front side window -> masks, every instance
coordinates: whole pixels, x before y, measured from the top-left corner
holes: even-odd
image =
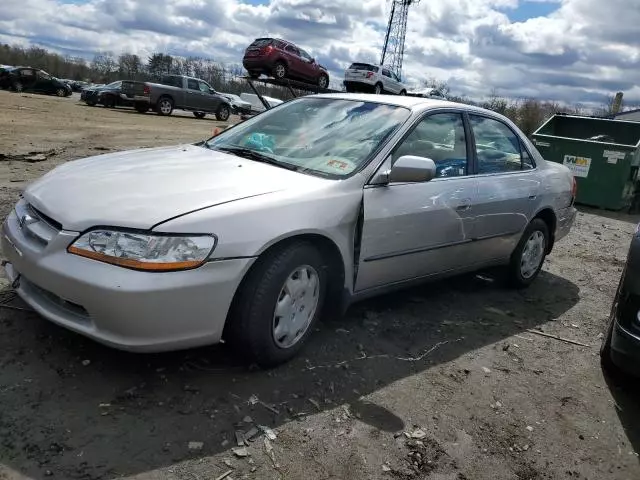
[[[301,98],[284,104],[237,125],[231,129],[209,140],[205,145],[209,148],[303,172],[331,178],[343,178],[366,165],[387,141],[410,116],[410,109],[372,102],[338,99],[316,98]]]
[[[305,60],[309,62],[311,62],[312,58],[306,51],[302,50],[300,50],[300,56]]]
[[[32,69],[24,69],[20,71],[20,75],[24,77],[32,77],[36,74],[35,73]]]
[[[500,173],[506,172],[519,171],[523,169],[523,159],[521,146],[522,142],[512,129],[500,121],[487,117],[470,114],[469,118],[475,139],[479,174]]]
[[[291,45],[287,45],[286,49],[284,50],[287,52],[295,55],[299,55],[298,49],[295,47]]]
[[[466,176],[468,171],[466,140],[462,116],[458,113],[436,113],[428,116],[419,122],[413,130],[398,146],[392,155],[393,162],[403,155],[413,155],[428,158],[435,162],[437,170],[436,177]]]
[[[46,80],[50,80],[52,77],[47,73],[43,71],[38,71],[37,75],[39,79]]]
[[[203,81],[198,81],[199,90],[204,93],[211,93],[211,89],[209,85]]]

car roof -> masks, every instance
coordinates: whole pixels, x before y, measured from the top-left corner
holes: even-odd
[[[428,98],[396,95],[358,94],[354,93],[330,93],[324,94],[309,95],[310,97],[352,100],[367,102],[372,102],[398,106],[420,111],[436,108],[453,108],[469,112],[474,112],[491,115],[491,116],[504,118],[503,116],[489,110],[471,105],[443,100]]]

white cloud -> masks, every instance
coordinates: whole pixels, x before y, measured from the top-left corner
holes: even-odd
[[[638,0],[535,0],[547,3],[558,3],[558,9],[547,16],[512,24],[506,13],[519,7],[519,0],[428,0],[415,5],[409,15],[404,74],[409,82],[417,83],[429,76],[451,81],[452,92],[479,98],[496,89],[502,94],[512,96],[528,95],[562,101],[589,103],[620,90],[625,91],[628,103],[640,103],[640,36],[636,33],[640,20],[640,8],[630,6]],[[126,51],[146,55],[154,51],[207,56],[223,62],[240,63],[243,50],[253,38],[266,35],[280,36],[298,43],[329,66],[334,79],[341,80],[342,70],[353,60],[378,61],[389,9],[386,0],[271,0],[268,5],[251,5],[235,0],[89,0],[81,5],[55,0],[3,0],[0,10],[0,41],[11,43],[35,43],[58,50],[87,52],[110,51],[116,54]]]

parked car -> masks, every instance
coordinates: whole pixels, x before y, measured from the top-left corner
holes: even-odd
[[[352,63],[349,68],[345,71],[344,85],[347,92],[372,92],[376,94],[390,93],[401,95],[406,95],[407,89],[394,72],[383,66],[379,66],[367,63]]]
[[[429,87],[408,91],[407,95],[425,98],[430,98],[442,100],[446,100],[446,97],[439,90]]]
[[[215,114],[217,120],[227,121],[231,113],[231,105],[228,99],[218,93],[207,83],[203,80],[191,77],[178,75],[165,75],[157,83],[149,82],[123,81],[121,98],[132,103],[138,112],[144,113],[150,109],[154,110],[160,115],[171,115],[174,109],[192,111],[197,118],[204,118],[207,113]]]
[[[53,94],[61,97],[65,97],[72,94],[71,87],[62,81],[52,76],[45,71],[29,67],[15,67],[7,70],[3,73],[1,82],[16,92],[30,92],[48,94]]]
[[[230,103],[233,114],[242,115],[246,114],[250,114],[252,110],[252,106],[250,102],[245,101],[239,96],[234,94],[224,93],[218,93],[226,98]]]
[[[114,108],[118,106],[133,106],[133,102],[125,99],[121,95],[122,81],[116,81],[107,85],[84,89],[81,94],[81,99],[88,105],[93,106],[100,104],[108,108]]]
[[[241,93],[240,98],[251,105],[251,111],[255,113],[261,112],[265,110],[265,106],[260,99],[256,94],[246,93]],[[284,102],[279,99],[263,95],[262,98],[266,101],[270,108],[272,108]]]
[[[607,328],[600,350],[602,366],[614,374],[620,371],[640,377],[640,225],[638,225],[631,241],[627,258],[612,305]]]
[[[545,161],[524,134],[504,116],[472,106],[418,98],[343,94],[300,97],[225,130],[203,143],[112,153],[63,164],[28,186],[3,225],[2,246],[8,280],[32,308],[51,321],[113,347],[134,351],[162,351],[216,343],[222,338],[247,359],[267,367],[288,360],[298,352],[322,315],[339,315],[350,302],[423,281],[499,265],[503,266],[512,287],[523,288],[534,282],[554,244],[568,233],[575,219],[575,181],[567,166]],[[511,138],[517,147],[488,155],[476,147],[488,133]]]
[[[283,79],[287,78],[311,83],[323,89],[329,88],[329,74],[326,68],[318,64],[315,59],[304,50],[285,40],[273,38],[258,38],[251,43],[245,51],[242,64],[252,78],[258,78],[261,74],[270,75],[277,79]]]

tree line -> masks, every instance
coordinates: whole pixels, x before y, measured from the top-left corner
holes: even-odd
[[[166,74],[188,75],[205,80],[218,91],[239,94],[248,90],[247,83],[239,78],[245,74],[241,64],[225,64],[203,57],[182,57],[159,53],[154,53],[146,58],[130,53],[118,55],[106,52],[96,54],[90,62],[79,56],[61,55],[36,46],[24,47],[2,44],[0,48],[0,64],[29,66],[42,69],[59,78],[98,83],[107,83],[122,79],[153,81]],[[479,102],[466,97],[453,95],[450,84],[431,78],[423,82],[423,86],[438,89],[451,100],[483,107],[497,112],[506,116],[519,126],[525,134],[530,135],[547,119],[554,114],[561,112],[572,114],[605,116],[612,113],[614,102],[613,95],[594,111],[578,105],[569,107],[560,103],[528,98],[514,99],[501,96],[494,91],[484,100]],[[255,84],[261,94],[286,100],[291,98],[291,93],[283,87]]]

